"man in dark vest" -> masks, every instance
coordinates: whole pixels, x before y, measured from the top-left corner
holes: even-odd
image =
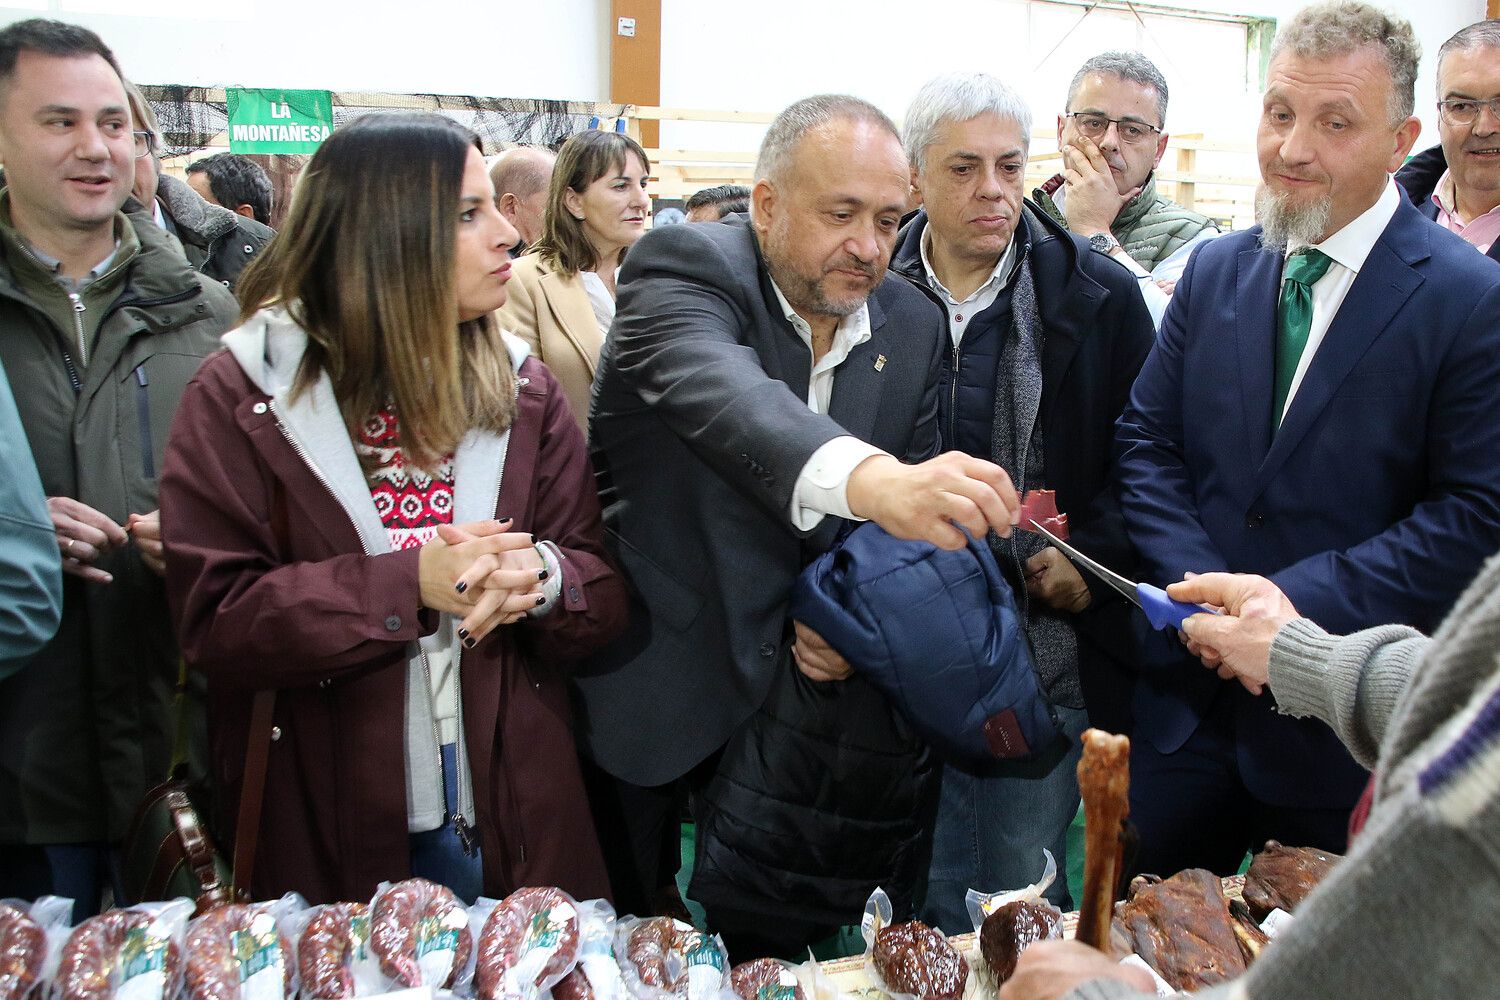
[[[1034,201],[1053,218],[1134,273],[1155,323],[1159,326],[1173,288],[1195,246],[1220,234],[1210,219],[1158,195],[1154,175],[1168,144],[1165,120],[1168,98],[1167,83],[1157,67],[1138,52],[1105,52],[1086,61],[1070,82],[1066,111],[1057,118],[1057,135],[1065,169],[1033,192]]]
[[[927,289],[944,306],[948,322],[939,405],[941,446],[992,461],[1005,469],[1018,490],[1052,489],[1080,548],[1129,572],[1130,548],[1111,488],[1113,429],[1153,340],[1152,323],[1131,274],[1022,200],[1032,116],[1023,100],[1002,82],[983,73],[952,73],[925,84],[906,115],[904,139],[923,207],[903,229],[890,268]],[[1089,722],[1119,732],[1129,728],[1128,605],[1095,580],[1087,580],[1037,533],[1022,530],[990,542],[1015,595],[1043,685],[1068,738],[1029,762],[943,767],[924,919],[951,933],[970,928],[964,897],[970,887],[1014,888],[1034,881],[1042,873],[1046,848],[1064,871],[1067,829],[1078,808],[1078,737]],[[1047,897],[1064,909],[1071,909],[1065,878],[1050,887]]]

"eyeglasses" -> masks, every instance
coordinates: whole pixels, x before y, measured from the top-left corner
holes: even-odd
[[[1154,136],[1161,133],[1163,129],[1135,120],[1110,118],[1106,116],[1092,113],[1068,113],[1063,116],[1072,119],[1079,133],[1092,140],[1101,139],[1107,131],[1110,124],[1115,124],[1120,141],[1129,144],[1136,144],[1148,141]]]
[[[156,143],[155,134],[149,131],[133,131],[132,135],[134,140],[135,158],[141,158],[147,156],[154,150]]]
[[[1445,100],[1437,103],[1441,119],[1450,126],[1467,126],[1473,124],[1479,116],[1483,108],[1488,107],[1492,117],[1500,122],[1500,97],[1494,97],[1485,101],[1465,99]]]

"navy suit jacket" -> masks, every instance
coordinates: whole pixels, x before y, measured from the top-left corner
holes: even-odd
[[[1191,571],[1227,570],[1268,575],[1304,615],[1336,634],[1387,623],[1403,623],[1431,632],[1487,558],[1500,547],[1500,270],[1456,236],[1427,220],[1403,200],[1350,288],[1274,437],[1271,430],[1274,335],[1283,257],[1259,244],[1259,227],[1206,243],[1190,260],[1117,430],[1126,527],[1142,558],[1144,579],[1164,585]],[[1215,697],[1234,697],[1238,761],[1246,786],[1263,801],[1291,807],[1343,807],[1355,802],[1365,777],[1325,724],[1275,714],[1272,696],[1251,697],[1235,682],[1222,682],[1164,636],[1157,656],[1146,657],[1136,699],[1137,732],[1164,753],[1174,752],[1193,733]]]

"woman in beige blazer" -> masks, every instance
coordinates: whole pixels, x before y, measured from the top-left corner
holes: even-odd
[[[500,325],[528,342],[534,354],[553,370],[581,427],[587,432],[590,394],[598,356],[614,312],[616,273],[625,252],[643,233],[649,209],[646,187],[650,166],[643,148],[627,136],[612,132],[590,131],[574,135],[560,148],[552,176],[542,236],[513,266],[506,304],[495,313]]]

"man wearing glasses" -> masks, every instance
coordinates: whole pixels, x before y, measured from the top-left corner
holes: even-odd
[[[191,266],[232,291],[239,276],[254,256],[267,245],[275,233],[269,227],[205,199],[184,181],[161,172],[161,136],[155,113],[138,88],[127,83],[127,96],[134,124],[135,164],[132,196],[153,221],[178,239]],[[135,212],[135,207],[127,202],[127,211]]]
[[[1491,258],[1500,261],[1500,151],[1500,19],[1490,19],[1467,26],[1451,37],[1439,50],[1437,74],[1440,145],[1414,157],[1395,177],[1421,213],[1456,233]]]
[[[1070,83],[1066,112],[1057,118],[1058,142],[1065,169],[1033,192],[1033,200],[1051,216],[1134,273],[1155,323],[1159,326],[1174,285],[1195,245],[1220,234],[1210,219],[1158,195],[1153,174],[1167,148],[1168,136],[1164,129],[1168,92],[1165,80],[1155,65],[1138,52],[1105,52],[1086,61]]]
[[[136,141],[118,64],[98,35],[80,27],[35,18],[0,29],[0,151],[5,187],[0,193],[0,354],[41,480],[64,574],[62,620],[56,635],[23,670],[0,682],[0,897],[66,896],[75,900],[74,920],[96,912],[109,877],[110,853],[147,788],[163,780],[172,754],[171,699],[179,662],[161,582],[162,548],[156,480],[171,419],[186,383],[236,315],[235,301],[222,286],[194,272],[173,238],[148,221],[121,213],[135,177]]]

